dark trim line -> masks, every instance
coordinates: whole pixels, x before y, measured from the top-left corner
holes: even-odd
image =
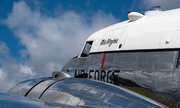
[[[56,83],[63,80],[67,79],[71,79],[69,78],[63,78],[65,79],[61,79],[54,82],[47,87],[41,94],[38,99],[40,99],[42,96],[46,91],[46,90]]]
[[[37,83],[32,87],[31,86],[31,90],[30,88],[26,94],[25,93],[25,98],[33,88],[44,81],[45,81],[47,80],[42,80]]]
[[[177,69],[178,67],[180,56],[180,49],[179,51],[177,60],[176,64],[177,62],[176,67]]]
[[[180,48],[169,48],[167,49],[141,49],[137,50],[139,49],[135,50],[119,50],[115,51],[117,50],[111,51],[106,51],[94,52],[90,52],[90,54],[97,54],[108,53],[106,54],[111,53],[125,52],[152,52],[165,51],[180,51]]]
[[[46,90],[54,84],[59,81],[61,80],[58,80],[54,82],[47,87],[41,94],[38,99],[40,99]]]

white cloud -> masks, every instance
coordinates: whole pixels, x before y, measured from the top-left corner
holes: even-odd
[[[8,82],[9,81],[5,79],[7,75],[3,69],[0,69],[0,79],[1,91],[4,92],[8,90],[5,88],[10,88],[12,85],[12,84]],[[7,86],[8,84],[8,87]]]
[[[141,0],[141,3],[139,4],[144,4],[142,5],[148,9],[154,6],[162,6],[166,8],[167,9],[169,9],[180,8],[180,0]]]
[[[7,47],[5,43],[0,41],[0,55],[1,55],[5,56],[9,54],[9,48]]]
[[[4,73],[2,69],[0,69],[0,80],[4,80]]]
[[[18,60],[10,56],[11,54],[8,47],[7,46],[4,42],[0,42],[0,86],[1,84],[0,89],[1,92],[5,92],[11,87],[17,83],[23,80],[30,79],[28,78],[32,78],[36,75],[35,74],[32,68],[28,67],[27,65],[23,65],[19,62],[18,61]]]
[[[20,39],[20,43],[26,47],[26,49],[21,50],[22,57],[23,61],[21,60],[14,59],[10,56],[8,61],[4,60],[0,65],[2,65],[1,69],[5,69],[7,70],[0,73],[11,73],[12,75],[7,74],[7,79],[12,80],[11,82],[16,83],[25,79],[46,76],[51,76],[51,72],[55,70],[60,70],[67,61],[71,58],[79,54],[81,50],[86,39],[94,32],[109,25],[116,23],[118,20],[114,18],[114,16],[110,14],[106,14],[101,11],[96,12],[90,17],[85,17],[86,15],[76,13],[73,11],[68,11],[54,17],[49,16],[45,13],[41,13],[38,9],[33,11],[23,0],[19,2],[15,2],[11,13],[9,13],[7,19],[3,20],[3,24],[7,25],[14,33],[14,35]],[[3,51],[7,52],[5,51],[8,50],[4,47]],[[4,65],[10,63],[11,60],[11,65]],[[11,76],[15,77],[12,79],[9,77]],[[0,50],[2,49],[0,46]],[[1,91],[1,86],[0,89]]]
[[[19,75],[23,75],[34,76],[35,74],[32,70],[34,69],[27,66],[20,65],[20,70]]]

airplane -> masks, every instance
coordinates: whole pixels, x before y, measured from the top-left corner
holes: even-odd
[[[15,100],[20,99],[17,103],[19,105],[25,105],[29,102],[38,106],[41,105],[44,107],[89,107],[87,108],[96,107],[108,107],[135,108],[156,108],[179,107],[180,97],[179,99],[180,84],[179,80],[180,64],[180,59],[179,55],[180,47],[180,13],[180,9],[164,10],[166,9],[160,6],[154,6],[143,14],[136,12],[130,12],[128,15],[129,20],[115,24],[100,30],[91,35],[86,41],[79,55],[69,60],[62,69],[61,71],[52,72],[52,77],[33,79],[21,82],[14,86],[7,92],[9,94],[0,94],[0,105],[10,105],[4,100],[13,101],[7,97],[11,97]],[[16,105],[16,101],[12,104]]]
[[[110,84],[98,81],[86,79],[84,78],[74,78],[67,74],[62,72],[58,72],[58,76],[56,71],[52,74],[56,76],[49,78],[45,78],[33,79],[22,82],[19,83],[10,89],[7,93],[8,93],[8,97],[7,98],[5,94],[1,97],[0,98],[0,107],[2,103],[5,107],[9,104],[5,104],[10,103],[16,104],[12,106],[14,106],[18,104],[18,107],[31,106],[40,107],[60,107],[64,108],[73,107],[77,108],[81,107],[86,108],[168,108],[168,107],[162,104],[144,96],[131,91],[122,87],[120,87]],[[4,100],[7,99],[3,104],[1,100]],[[13,99],[14,100],[17,99],[14,103]],[[19,102],[17,103],[16,103],[17,100]],[[12,107],[8,107],[6,108],[10,108]],[[16,96],[18,95],[19,97]]]

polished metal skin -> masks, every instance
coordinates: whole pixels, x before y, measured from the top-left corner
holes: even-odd
[[[37,85],[39,83],[43,81],[49,79],[47,78],[41,78],[39,79],[32,79],[24,81],[20,83],[16,84],[16,86],[14,86],[7,92],[10,92],[12,94],[22,96],[26,96],[32,88],[33,87]]]
[[[153,50],[155,51],[141,51],[119,52],[107,52],[106,55],[104,63],[103,69],[101,68],[102,64],[103,58],[104,53],[93,53],[86,57],[83,57],[75,58],[71,60],[66,64],[62,70],[63,71],[75,77],[80,78],[84,73],[88,74],[86,78],[91,79],[104,81],[110,83],[114,83],[119,86],[123,85],[133,88],[131,89],[135,89],[135,87],[139,87],[146,88],[143,90],[151,91],[152,95],[148,97],[154,97],[154,96],[161,102],[166,102],[174,104],[174,100],[177,104],[179,102],[180,88],[180,79],[179,81],[180,74],[180,70],[177,66],[178,57],[179,55],[179,51],[177,50],[165,50],[159,51]],[[101,78],[104,77],[105,75],[105,78]],[[114,76],[115,80],[113,78]]]
[[[50,102],[46,102],[41,100],[33,99],[20,96],[8,94],[2,93],[0,93],[0,108],[58,108],[56,107],[61,108],[80,108],[78,107],[72,106],[61,104],[54,103]]]
[[[180,57],[179,53],[180,49],[180,9],[166,10],[160,6],[155,6],[143,14],[135,12],[128,13],[129,20],[112,25],[108,27],[102,29],[96,32],[89,36],[84,45],[81,52],[77,58],[70,61],[65,65],[62,71],[66,72],[75,77],[80,78],[85,78],[103,81],[122,86],[126,86],[128,88],[135,91],[148,96],[165,104],[170,104],[169,107],[176,107],[180,102]],[[86,47],[88,43],[91,47]],[[135,90],[140,88],[142,89],[139,91]]]
[[[52,77],[60,80],[61,79],[73,77],[68,74],[60,71],[53,71],[52,73]]]
[[[93,80],[84,79],[78,78],[68,78],[61,80],[59,80],[54,78],[50,78],[39,83],[35,86],[32,86],[26,95],[26,97],[30,97],[34,99],[39,99],[45,102],[52,103],[60,104],[78,107],[103,107],[101,108],[108,107],[129,108],[165,108],[167,107],[157,102],[146,97],[131,91],[124,88],[113,85],[106,83]],[[23,91],[24,88],[26,88],[26,84],[27,82],[31,82],[34,80],[28,80],[28,81],[20,83],[16,85],[11,89],[7,92],[10,94],[18,94],[20,93],[16,91]],[[21,88],[17,88],[21,86]]]

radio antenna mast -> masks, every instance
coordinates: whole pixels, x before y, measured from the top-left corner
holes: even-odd
[[[133,4],[130,11],[128,11],[128,14],[131,13],[131,12],[134,8],[134,6],[136,2],[136,0],[133,0]]]

